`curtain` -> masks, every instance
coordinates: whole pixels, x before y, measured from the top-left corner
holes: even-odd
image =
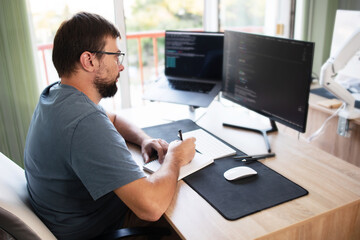
[[[29,19],[26,2],[25,0],[0,0],[0,91],[0,151],[19,165],[23,167],[23,154],[28,127],[35,107],[38,99],[39,93],[37,85],[34,53],[29,24]]]

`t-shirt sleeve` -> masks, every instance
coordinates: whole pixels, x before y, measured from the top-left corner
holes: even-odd
[[[79,122],[74,132],[71,143],[71,157],[70,164],[72,168],[87,189],[94,200],[95,200],[116,189],[129,183],[145,176],[133,159],[129,151],[123,138],[117,131],[106,115],[100,112],[95,112],[86,117]]]

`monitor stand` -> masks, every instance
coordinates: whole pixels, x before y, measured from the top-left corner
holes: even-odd
[[[177,104],[169,103],[161,103],[167,111],[163,111],[161,118],[166,121],[170,121],[170,122],[179,120],[184,119],[189,119],[195,122],[197,121],[205,115],[207,111],[207,108],[205,108],[194,106]]]
[[[268,119],[270,120],[271,128],[269,129],[257,129],[248,127],[244,127],[239,125],[235,125],[227,123],[223,123],[223,126],[231,127],[235,128],[239,128],[240,129],[252,131],[261,133],[263,135],[265,142],[267,148],[269,153],[271,152],[271,149],[267,134],[268,133],[272,132],[276,132],[278,129],[274,120]]]
[[[205,115],[207,111],[207,108],[197,107],[199,106],[193,106],[189,105],[189,118],[195,122],[197,121]]]

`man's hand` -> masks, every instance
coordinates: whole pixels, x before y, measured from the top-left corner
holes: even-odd
[[[141,146],[141,150],[143,158],[145,162],[146,163],[152,160],[151,157],[153,154],[157,153],[157,156],[160,163],[162,163],[166,154],[168,149],[168,145],[169,145],[165,140],[161,139],[146,139],[142,142]]]
[[[176,140],[176,141],[171,142],[168,148],[168,153],[166,157],[173,160],[174,161],[178,162],[178,163],[180,167],[185,165],[189,163],[194,157],[195,153],[195,143],[196,139],[193,137],[189,137],[191,138],[188,138],[183,141]]]

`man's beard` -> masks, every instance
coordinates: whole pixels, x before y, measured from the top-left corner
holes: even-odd
[[[104,98],[113,97],[116,93],[118,89],[116,83],[116,81],[113,81],[109,83],[104,82],[104,79],[96,77],[94,81],[94,84],[102,98]]]

